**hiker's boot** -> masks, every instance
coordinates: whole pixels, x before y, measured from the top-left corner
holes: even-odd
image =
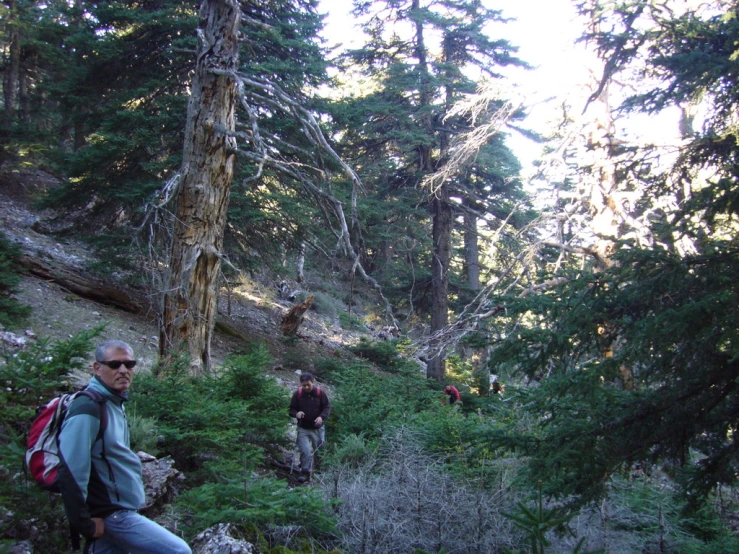
[[[300,483],[305,483],[310,481],[311,476],[311,472],[309,471],[305,471],[301,470],[299,477],[298,476],[297,481]]]

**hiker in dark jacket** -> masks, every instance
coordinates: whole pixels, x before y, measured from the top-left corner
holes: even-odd
[[[312,470],[313,454],[325,441],[325,422],[329,415],[331,410],[330,402],[324,391],[316,385],[312,374],[303,372],[300,376],[300,388],[294,392],[291,401],[289,411],[290,416],[296,418],[298,427],[296,443],[300,452],[301,473],[297,481],[304,482],[310,479]]]
[[[99,392],[107,399],[101,406],[88,396],[78,396],[72,403],[63,422],[59,438],[61,465],[59,471],[59,484],[67,516],[73,529],[89,540],[91,553],[132,554],[144,553],[159,554],[191,554],[191,550],[183,540],[137,512],[145,503],[141,463],[138,457],[129,447],[129,431],[124,405],[134,374],[135,361],[132,348],[123,341],[106,341],[97,348],[93,367],[95,374],[87,388]],[[96,439],[101,425],[101,409],[107,410],[107,425],[101,439]]]

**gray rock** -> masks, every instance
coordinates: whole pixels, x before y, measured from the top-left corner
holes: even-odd
[[[142,511],[146,511],[159,506],[171,500],[176,491],[176,486],[178,482],[183,480],[184,476],[181,472],[174,468],[174,460],[169,456],[164,458],[158,459],[150,455],[139,451],[138,455],[142,462],[142,471],[146,498],[145,505]]]
[[[253,545],[240,539],[235,538],[231,536],[232,530],[230,524],[219,524],[205,530],[196,537],[191,545],[193,554],[254,554],[254,549]]]
[[[34,552],[33,547],[30,541],[23,541],[10,545],[7,551],[8,554],[33,554]]]
[[[33,337],[25,336],[20,336],[8,331],[0,332],[0,340],[5,346],[10,347],[15,349],[19,349],[26,346],[30,342]]]

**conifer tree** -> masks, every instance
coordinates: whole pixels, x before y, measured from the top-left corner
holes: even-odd
[[[483,33],[485,23],[501,19],[500,12],[485,9],[480,1],[449,1],[430,3],[412,0],[404,2],[355,2],[355,15],[368,18],[364,29],[370,38],[365,47],[349,54],[350,66],[366,74],[372,87],[371,91],[342,106],[338,120],[345,125],[344,149],[348,158],[363,168],[363,180],[372,191],[372,207],[385,211],[383,215],[369,213],[368,225],[383,232],[370,237],[366,252],[378,268],[391,266],[403,259],[413,262],[407,266],[417,273],[400,280],[408,271],[394,272],[391,283],[403,288],[412,302],[406,309],[410,312],[422,308],[430,317],[432,331],[443,328],[447,322],[449,307],[449,283],[453,248],[453,230],[460,215],[458,198],[469,189],[464,177],[442,183],[430,192],[419,189],[424,177],[433,174],[444,161],[452,138],[470,123],[462,118],[444,118],[461,94],[474,92],[476,83],[463,72],[472,67],[492,78],[498,78],[496,67],[521,63],[514,55],[515,49],[505,41],[495,41]],[[428,376],[441,381],[445,374],[443,357],[438,355],[430,361]]]
[[[523,371],[541,384],[527,394],[541,424],[532,437],[521,437],[517,444],[532,457],[532,472],[545,478],[545,488],[553,495],[585,502],[605,492],[612,473],[630,463],[659,463],[681,481],[693,504],[705,500],[718,484],[735,484],[739,462],[737,333],[739,320],[735,274],[738,262],[736,209],[737,180],[737,83],[732,74],[735,41],[739,35],[734,2],[724,6],[721,14],[700,7],[676,13],[645,2],[585,2],[581,5],[594,25],[589,33],[605,62],[603,79],[590,98],[595,102],[615,76],[636,67],[643,82],[656,85],[626,100],[624,109],[654,113],[670,106],[684,106],[700,99],[707,115],[702,130],[684,134],[676,157],[652,148],[641,148],[612,174],[614,185],[639,184],[647,193],[631,207],[647,225],[645,233],[625,233],[609,238],[615,247],[606,264],[592,263],[604,257],[595,249],[583,264],[568,266],[566,280],[539,295],[501,299],[515,323],[497,345],[491,362],[498,370]]]

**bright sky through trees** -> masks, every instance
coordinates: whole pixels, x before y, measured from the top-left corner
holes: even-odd
[[[505,39],[518,48],[518,56],[531,65],[531,70],[512,69],[508,75],[515,92],[506,94],[506,98],[516,98],[523,102],[529,115],[523,125],[544,135],[561,121],[563,100],[571,106],[571,115],[581,114],[594,82],[602,73],[602,63],[577,39],[582,35],[584,22],[578,15],[571,0],[487,0],[487,6],[502,11],[503,16],[511,19],[508,23],[491,25],[490,36]],[[330,45],[342,44],[344,48],[361,47],[363,35],[350,14],[352,2],[343,0],[321,0],[320,11],[328,14],[324,34]],[[659,117],[629,116],[628,132],[633,136],[640,135],[649,142],[663,142],[674,136],[677,129],[677,115],[673,110]],[[525,173],[531,169],[532,162],[541,154],[542,146],[511,132],[508,142],[523,164]]]
[[[529,109],[529,116],[525,125],[543,133],[557,115],[558,100],[575,94],[584,101],[587,95],[581,88],[588,75],[585,48],[573,44],[581,32],[581,25],[574,21],[576,14],[570,0],[487,0],[488,7],[502,10],[503,16],[512,19],[508,23],[491,25],[490,35],[508,40],[511,44],[519,48],[519,57],[529,63],[534,69],[528,71],[518,70],[511,71],[510,80],[516,87],[516,93]],[[322,0],[320,10],[328,14],[324,34],[330,45],[341,44],[346,48],[362,46],[362,32],[350,14],[351,2],[340,0]],[[528,165],[539,154],[541,147],[522,137],[511,135],[510,144],[524,165]]]

